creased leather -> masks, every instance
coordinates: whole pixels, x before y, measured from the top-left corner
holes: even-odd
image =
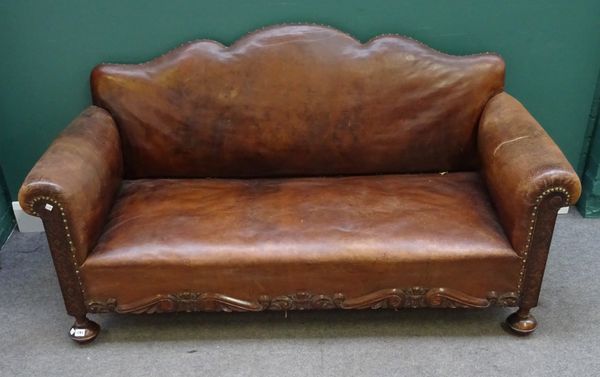
[[[572,204],[580,195],[579,180],[557,146],[519,103],[503,92],[504,62],[496,54],[450,57],[401,36],[383,36],[364,44],[330,28],[301,25],[272,27],[249,35],[228,48],[211,41],[196,41],[142,65],[101,65],[93,70],[91,81],[94,103],[106,109],[90,106],[56,140],[31,171],[18,196],[25,211],[35,198],[47,196],[63,204],[71,237],[63,237],[63,217],[45,218],[56,269],[69,314],[82,316],[88,308],[85,301],[130,305],[174,294],[185,302],[203,292],[209,297],[228,297],[256,304],[260,298],[305,293],[353,299],[399,288],[421,293],[420,287],[456,291],[485,303],[489,297],[522,295],[520,304],[536,305],[553,226],[550,209],[542,206],[543,226],[538,228],[529,261],[522,262],[533,205],[544,190],[558,186],[570,192]],[[72,239],[76,250],[77,266],[61,254],[68,251]]]
[[[22,208],[31,215],[30,203],[37,197],[44,196],[52,198],[62,204],[69,222],[69,231],[75,247],[78,262],[82,263],[86,256],[96,243],[107,215],[113,203],[114,198],[122,179],[122,155],[118,131],[112,118],[106,110],[92,106],[82,112],[54,141],[28,174],[19,192],[19,201]]]
[[[101,299],[116,298],[119,303],[125,304],[161,293],[194,292],[214,292],[252,301],[265,294],[273,296],[305,291],[321,294],[343,293],[350,298],[383,289],[419,286],[452,288],[477,297],[485,297],[488,291],[506,292],[515,291],[521,261],[510,245],[498,221],[478,173],[451,173],[446,175],[432,174],[319,178],[233,180],[215,179],[132,180],[124,183],[98,244],[80,270],[90,297]]]
[[[570,193],[570,204],[574,204],[580,196],[581,188],[579,178],[561,151],[539,124],[518,101],[506,93],[500,93],[492,98],[486,106],[480,120],[478,140],[482,171],[502,223],[514,248],[522,255],[525,250],[528,233],[536,199],[544,190],[555,187],[562,187]]]
[[[477,123],[486,102],[504,87],[504,61],[494,54],[459,57],[442,54],[410,39],[398,36],[381,36],[364,45],[340,31],[318,26],[295,25],[274,27],[254,33],[227,47],[211,41],[193,42],[142,65],[100,65],[91,73],[94,103],[109,110],[116,120],[122,135],[127,178],[266,177],[457,171],[475,170],[477,164],[476,135]]]

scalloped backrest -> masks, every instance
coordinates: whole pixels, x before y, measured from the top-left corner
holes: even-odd
[[[337,30],[319,26],[298,25],[273,27],[254,32],[227,48],[213,41],[196,41],[178,48],[152,61],[138,65],[103,64],[92,71],[92,87],[94,103],[110,111],[118,125],[122,140],[127,177],[262,177],[396,173],[471,170],[477,167],[476,136],[478,119],[487,100],[503,89],[504,63],[498,55],[488,54],[460,57],[443,54],[407,38],[398,36],[381,36],[364,44]]]

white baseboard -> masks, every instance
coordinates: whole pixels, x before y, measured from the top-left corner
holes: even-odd
[[[12,202],[12,206],[15,217],[19,231],[24,233],[27,232],[44,232],[44,228],[42,222],[40,218],[29,215],[23,211],[18,201]]]

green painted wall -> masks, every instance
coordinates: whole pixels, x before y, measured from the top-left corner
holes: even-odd
[[[582,180],[583,192],[581,198],[577,204],[579,211],[586,217],[600,218],[600,74],[599,72],[595,96],[590,114],[588,125],[588,136],[585,141],[584,145],[585,157],[582,170]]]
[[[0,3],[0,39],[2,55],[0,62],[0,160],[3,165],[11,195],[15,199],[20,183],[32,165],[60,130],[89,103],[88,76],[92,67],[99,62],[138,62],[148,59],[191,39],[208,37],[228,44],[250,30],[266,25],[285,22],[312,22],[328,24],[350,33],[364,41],[377,34],[394,32],[409,35],[447,53],[467,54],[485,51],[498,51],[507,61],[507,90],[519,98],[557,141],[573,164],[578,165],[600,60],[600,0],[517,0],[380,1],[376,0],[320,1],[297,0],[285,1],[180,1],[172,0],[134,1],[114,0],[92,1],[51,1],[5,0]]]

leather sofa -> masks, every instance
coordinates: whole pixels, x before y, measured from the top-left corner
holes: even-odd
[[[56,139],[29,173],[18,195],[23,209],[42,218],[68,314],[76,318],[69,336],[81,344],[95,339],[100,327],[86,317],[87,313],[152,313],[182,311],[236,311],[341,309],[458,308],[519,307],[506,321],[516,333],[527,334],[537,327],[530,310],[536,307],[558,208],[574,204],[580,195],[580,180],[557,146],[521,104],[504,91],[505,62],[495,53],[450,57],[403,36],[381,35],[364,44],[333,28],[309,25],[280,25],[253,32],[228,47],[209,40],[194,41],[142,65],[101,64],[91,74],[92,103]]]

